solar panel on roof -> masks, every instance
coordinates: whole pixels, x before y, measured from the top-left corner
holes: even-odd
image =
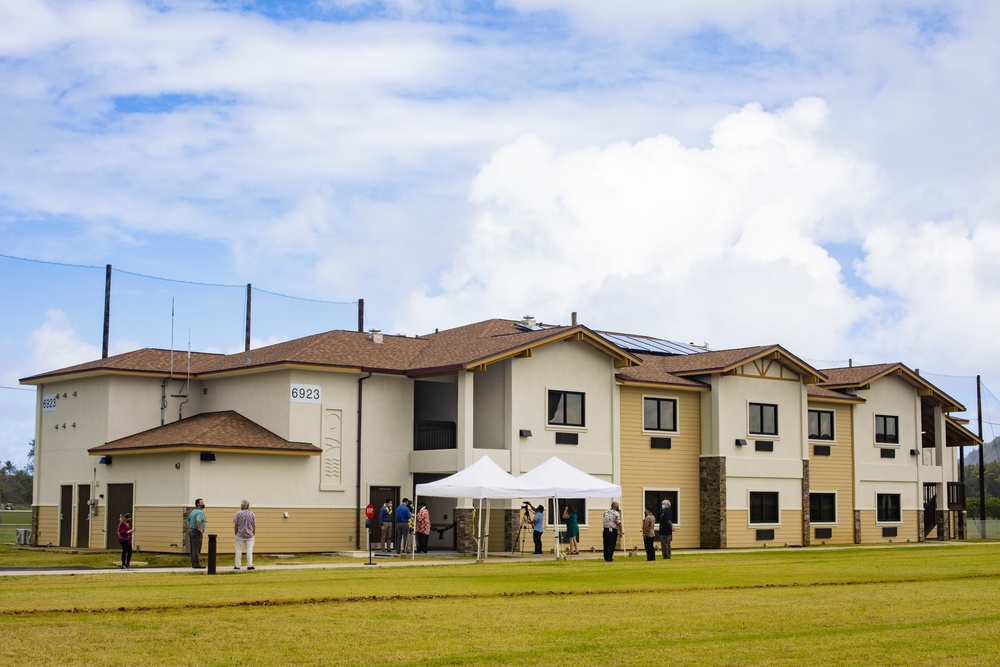
[[[602,337],[609,342],[623,349],[633,352],[643,352],[657,354],[679,355],[694,354],[704,352],[705,350],[689,344],[648,337],[604,332],[596,332]]]

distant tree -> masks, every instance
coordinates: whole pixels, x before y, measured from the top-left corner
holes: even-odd
[[[32,499],[33,473],[33,466],[29,469],[20,470],[9,460],[0,465],[0,500],[5,503],[24,505],[30,504]],[[31,455],[33,458],[33,440],[31,446]]]
[[[25,469],[28,474],[33,476],[34,468],[35,446],[35,441],[36,440],[32,439],[29,444],[29,451],[27,457],[27,464]]]

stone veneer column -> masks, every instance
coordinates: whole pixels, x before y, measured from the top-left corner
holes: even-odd
[[[504,551],[509,551],[513,550],[520,534],[521,522],[521,510],[517,509],[504,509],[504,541],[503,543]],[[529,543],[530,549],[528,550],[533,550],[530,533],[526,533],[526,539]],[[524,545],[519,543],[517,546],[524,551]]]
[[[861,544],[862,531],[862,527],[861,510],[854,510],[854,544]]]
[[[810,462],[807,460],[803,460],[802,487],[802,547],[810,546],[811,542],[810,497]]]
[[[473,510],[470,508],[459,508],[455,510],[456,534],[456,548],[459,553],[466,554],[476,552],[475,526],[473,522]]]
[[[948,521],[949,510],[938,509],[940,510],[936,510],[935,520],[937,531],[937,539],[940,541],[950,541],[950,533]]]
[[[920,509],[917,511],[918,517],[917,516],[918,534],[918,542],[922,542],[926,541],[924,524],[925,518],[925,510]]]
[[[700,457],[700,548],[725,548],[727,539],[726,534],[726,457]]]
[[[956,529],[957,539],[962,540],[967,539],[967,512],[963,510],[956,512],[957,518],[957,524]]]

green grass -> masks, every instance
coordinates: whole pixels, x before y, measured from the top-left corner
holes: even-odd
[[[879,548],[774,550],[737,553],[680,554],[670,562],[618,557],[611,565],[600,560],[496,562],[460,566],[381,567],[329,570],[264,569],[254,573],[184,574],[141,572],[7,578],[0,590],[0,664],[18,664],[28,654],[33,665],[285,665],[420,665],[518,665],[727,664],[774,665],[833,664],[925,665],[986,664],[984,649],[1000,640],[1000,547],[988,543]]]

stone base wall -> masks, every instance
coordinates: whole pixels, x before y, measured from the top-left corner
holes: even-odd
[[[725,548],[727,543],[726,528],[726,457],[701,457],[700,463],[700,548]]]
[[[473,510],[471,509],[456,509],[454,514],[456,526],[455,529],[456,550],[462,554],[476,553],[477,547],[475,532],[475,524],[473,520]]]
[[[802,493],[802,546],[807,547],[811,545],[810,496],[810,475],[809,460],[803,460]]]

